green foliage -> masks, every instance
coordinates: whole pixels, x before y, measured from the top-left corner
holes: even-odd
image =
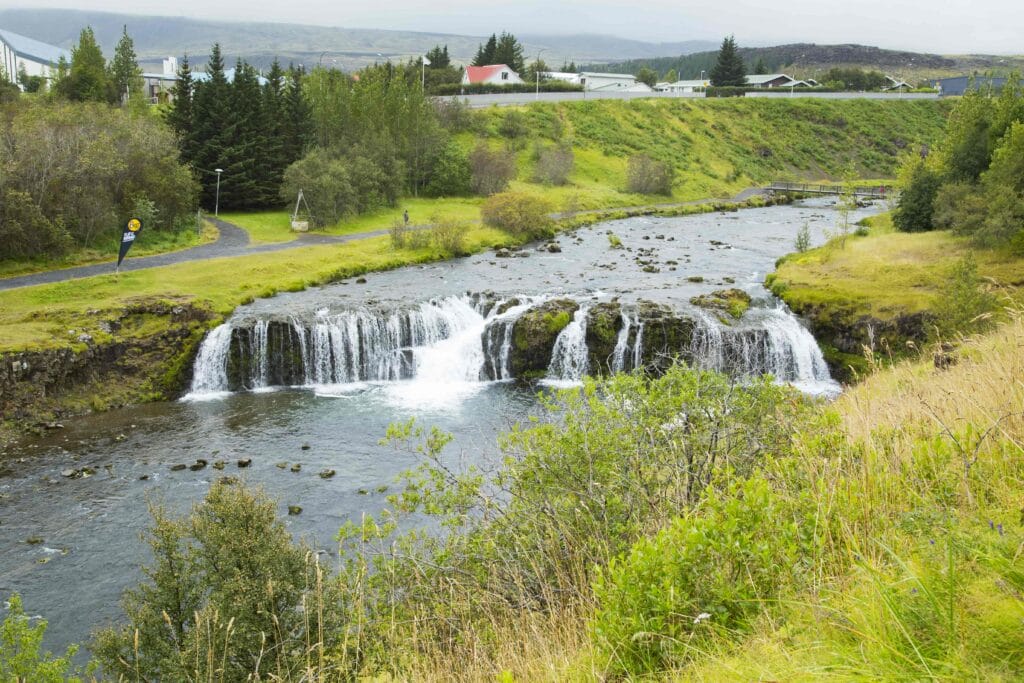
[[[482,143],[476,146],[468,156],[468,162],[471,174],[470,185],[474,194],[489,196],[504,190],[515,177],[517,171],[515,155],[508,151],[494,150]]]
[[[948,180],[956,182],[976,182],[988,165],[992,151],[989,146],[991,121],[993,109],[991,99],[976,90],[971,90],[963,96],[951,112],[940,154]]]
[[[835,67],[826,72],[820,80],[826,87],[851,91],[873,91],[880,90],[888,85],[888,81],[883,73],[876,71],[868,71],[858,68],[851,68]]]
[[[754,75],[763,75],[768,73],[768,68],[762,56],[759,56],[755,64],[753,71]]]
[[[423,189],[423,195],[430,197],[444,197],[465,196],[471,194],[471,173],[469,161],[466,155],[459,146],[453,143],[449,143],[440,152],[433,162],[430,174]]]
[[[115,48],[114,56],[109,65],[108,76],[110,87],[109,102],[114,103],[127,102],[129,98],[141,101],[144,96],[143,87],[142,71],[139,67],[133,42],[127,32],[128,27],[124,26],[122,36]]]
[[[657,194],[671,196],[674,179],[674,169],[669,163],[657,160],[643,154],[637,154],[629,158],[627,169],[627,187],[630,192],[651,195]]]
[[[805,221],[797,233],[794,244],[795,250],[799,253],[804,253],[810,248],[810,235],[809,224]]]
[[[45,253],[58,254],[71,245],[115,247],[123,224],[142,199],[153,203],[154,216],[147,230],[174,231],[185,228],[194,213],[196,189],[191,174],[179,161],[173,134],[157,119],[98,104],[58,102],[27,103],[4,110],[5,125],[11,134],[0,140],[0,159],[5,171],[0,178],[0,193],[26,193],[52,228],[48,229],[37,214],[18,202],[18,223],[24,227],[8,226],[14,232],[32,224],[38,235],[22,234],[27,242],[6,244],[0,248],[0,259],[42,248]]]
[[[77,45],[72,48],[72,57],[68,73],[57,80],[56,89],[57,94],[69,100],[78,101],[107,102],[109,98],[110,84],[103,55],[90,26],[81,30]]]
[[[612,560],[606,569],[597,571],[593,587],[598,607],[591,626],[593,640],[612,675],[635,676],[655,672],[698,656],[714,635],[733,639],[750,629],[751,621],[765,613],[780,612],[780,597],[799,586],[801,575],[813,566],[821,531],[806,523],[807,511],[773,489],[766,479],[757,475],[747,480],[733,480],[720,491],[710,490],[702,504],[649,538],[642,538],[623,556]]]
[[[941,307],[937,308],[933,335],[940,339],[949,339],[959,334],[972,334],[989,328],[993,323],[991,316],[996,307],[996,299],[984,286],[978,274],[977,264],[973,256],[969,255],[951,267],[947,280],[947,286]]]
[[[520,149],[524,146],[525,142],[524,138],[528,132],[527,122],[524,113],[516,109],[507,109],[498,126],[498,133],[508,141],[508,145],[510,149]]]
[[[76,646],[70,646],[63,656],[57,657],[42,650],[42,642],[47,626],[45,620],[32,625],[32,618],[25,613],[20,596],[15,594],[10,597],[7,616],[0,625],[0,681],[7,683],[81,683],[91,671],[92,665],[86,673],[74,666],[72,661],[77,651]]]
[[[492,58],[493,61],[486,62],[486,64],[504,64],[510,67],[514,71],[521,74],[525,68],[523,52],[523,47],[515,37],[515,36],[507,32],[502,32],[497,40]]]
[[[289,680],[307,667],[312,656],[324,667],[324,655],[332,650],[343,636],[342,624],[338,621],[343,605],[309,549],[293,543],[283,523],[276,518],[275,503],[263,494],[229,482],[213,483],[205,500],[194,507],[187,519],[172,519],[161,507],[152,506],[153,525],[145,537],[153,553],[153,563],[144,569],[146,580],[124,594],[123,606],[128,624],[98,632],[93,649],[108,674],[129,679],[191,680],[215,676],[220,680],[241,681],[275,675]]]
[[[25,93],[36,93],[44,91],[47,82],[45,77],[39,75],[29,76],[23,62],[19,67],[17,77],[18,81]],[[4,77],[2,71],[0,71],[0,78]]]
[[[481,207],[481,216],[484,224],[503,230],[515,236],[533,238],[550,234],[553,226],[553,220],[550,216],[552,208],[548,202],[538,197],[518,192],[505,192],[490,196]]]
[[[440,216],[433,216],[431,220],[430,237],[434,247],[443,253],[452,256],[462,256],[467,255],[466,246],[466,237],[470,227],[467,222]]]
[[[20,190],[8,189],[3,193],[3,200],[0,204],[0,260],[9,259],[28,259],[59,256],[67,250],[71,242],[70,237],[59,222],[55,224],[45,217],[29,193]]]
[[[925,163],[920,161],[913,162],[905,185],[900,195],[896,210],[893,215],[894,227],[903,232],[919,232],[933,229],[933,219],[934,203],[941,181],[940,176]]]
[[[539,152],[534,171],[534,177],[537,182],[559,186],[567,184],[569,175],[572,171],[574,163],[574,154],[571,146],[565,145],[546,147]]]
[[[657,73],[652,69],[648,67],[643,67],[638,72],[636,76],[638,81],[652,87],[657,83],[658,77]]]
[[[745,77],[746,72],[742,57],[738,54],[735,40],[733,36],[727,36],[723,41],[718,53],[715,65],[710,72],[710,79],[713,86],[743,86],[747,83]]]
[[[496,35],[492,33],[486,43],[480,45],[476,54],[472,62],[472,66],[482,66],[496,64],[497,54],[497,39]]]
[[[432,70],[447,69],[451,63],[447,45],[442,46],[437,45],[426,53],[426,57],[430,63],[427,67]]]

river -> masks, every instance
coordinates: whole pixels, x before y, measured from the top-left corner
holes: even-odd
[[[291,531],[330,551],[340,524],[381,509],[398,473],[416,464],[413,455],[378,444],[390,422],[412,418],[455,434],[451,457],[476,462],[496,456],[495,435],[539,409],[535,392],[572,383],[586,370],[585,312],[600,302],[622,303],[622,323],[610,364],[628,371],[643,352],[643,329],[628,307],[643,299],[691,312],[698,322],[692,352],[699,363],[741,374],[769,369],[807,391],[827,394],[836,391],[811,336],[760,284],[778,258],[791,250],[798,227],[807,222],[816,245],[838,222],[831,200],[814,200],[795,205],[672,218],[640,217],[605,223],[558,237],[560,253],[529,246],[526,258],[497,258],[494,252],[428,265],[366,275],[366,282],[349,281],[244,305],[203,343],[191,392],[180,401],[147,405],[64,421],[65,428],[17,443],[0,457],[0,596],[19,592],[29,613],[49,620],[45,645],[56,650],[87,639],[93,628],[117,620],[120,591],[138,581],[148,552],[139,537],[148,523],[147,501],[160,501],[179,512],[201,499],[214,479],[228,474],[265,487],[286,515],[288,505],[302,506],[301,515],[284,517]],[[581,307],[555,343],[547,376],[534,384],[509,381],[508,328],[518,314],[555,297],[572,297]],[[740,287],[753,297],[753,307],[736,326],[723,325],[689,306],[690,297],[725,287]],[[877,206],[854,210],[851,222],[880,211]],[[201,469],[172,469],[201,459],[210,463]],[[609,230],[626,248],[610,249]]]

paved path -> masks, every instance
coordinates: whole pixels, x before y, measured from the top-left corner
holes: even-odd
[[[132,271],[194,261],[280,251],[299,247],[329,244],[340,244],[362,239],[388,235],[390,229],[381,229],[343,235],[330,235],[319,233],[302,233],[291,241],[250,246],[248,233],[239,227],[216,218],[209,217],[219,230],[218,239],[214,242],[171,253],[134,258],[128,257],[121,266],[122,271]],[[98,275],[114,273],[115,261],[110,262],[48,271],[0,279],[0,290],[5,290],[61,282]],[[692,201],[574,212],[570,216],[650,209],[659,209],[724,201],[741,202],[764,191],[760,188],[748,188],[731,199],[705,199]],[[427,229],[430,225],[415,225],[410,229]],[[567,214],[555,213],[553,218],[566,218]]]

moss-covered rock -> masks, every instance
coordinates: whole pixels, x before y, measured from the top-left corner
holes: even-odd
[[[659,374],[668,369],[676,358],[688,359],[695,323],[691,318],[685,316],[665,305],[641,299],[636,306],[639,322],[643,325],[642,350],[641,363],[647,371]]]
[[[608,372],[610,368],[610,360],[613,355],[622,324],[621,307],[618,303],[600,303],[589,309],[587,315],[586,342],[588,349],[590,372],[594,374],[603,374]]]
[[[689,300],[693,305],[713,311],[718,315],[719,319],[728,325],[730,316],[733,320],[741,318],[750,306],[751,298],[747,292],[736,288],[729,288],[693,297]]]
[[[536,306],[525,312],[513,325],[512,344],[509,360],[510,371],[514,377],[525,379],[544,377],[551,360],[552,350],[559,333],[570,323],[575,313],[579,308],[579,304],[571,299],[555,299]]]

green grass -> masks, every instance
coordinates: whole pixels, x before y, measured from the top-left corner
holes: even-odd
[[[0,352],[68,346],[74,346],[77,335],[84,331],[101,341],[104,335],[96,327],[100,319],[87,311],[121,308],[140,298],[176,299],[203,302],[219,314],[226,315],[239,305],[254,298],[270,296],[279,291],[291,291],[349,276],[437,259],[444,256],[433,248],[393,250],[386,236],[336,245],[302,247],[275,253],[191,262],[164,267],[97,276],[48,285],[0,291]],[[505,233],[476,225],[467,233],[466,248],[473,251],[512,242]]]
[[[930,310],[939,305],[947,289],[949,272],[953,265],[970,253],[976,258],[980,275],[1003,285],[1018,286],[1024,283],[1024,259],[1001,250],[976,250],[964,239],[947,232],[900,233],[893,230],[890,216],[884,215],[870,221],[869,234],[863,237],[849,236],[843,248],[835,239],[824,247],[785,257],[770,280],[773,291],[782,296],[793,309],[800,311],[820,308],[846,311],[847,317],[856,318],[866,314],[884,321],[906,313]]]

